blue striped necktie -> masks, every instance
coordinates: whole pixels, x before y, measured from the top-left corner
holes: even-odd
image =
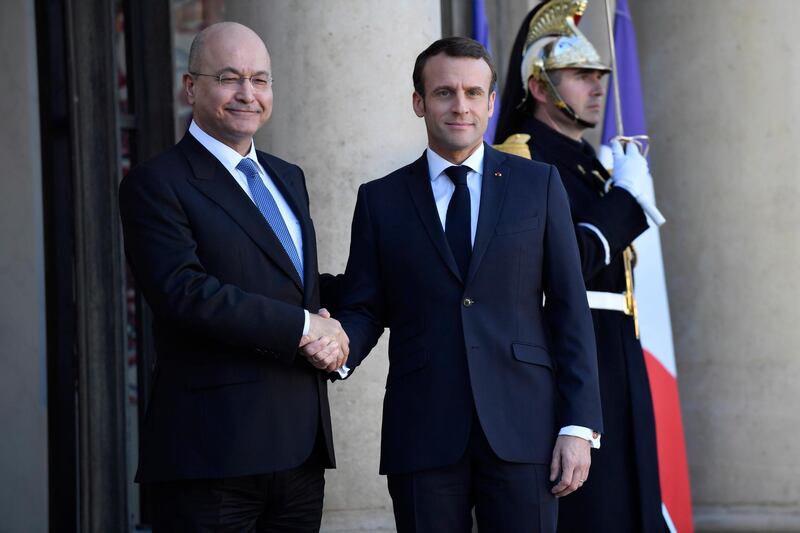
[[[303,264],[278,207],[273,197],[261,179],[255,162],[248,158],[243,158],[236,167],[245,175],[254,201],[258,208],[281,243],[298,273],[302,283],[303,277]]]

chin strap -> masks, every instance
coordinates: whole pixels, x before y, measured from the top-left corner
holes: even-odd
[[[551,97],[554,101],[556,107],[562,111],[569,119],[584,128],[593,128],[597,125],[587,121],[578,116],[576,112],[572,109],[560,95],[548,74],[546,70],[542,67],[541,74],[541,78],[546,82],[545,86]]]

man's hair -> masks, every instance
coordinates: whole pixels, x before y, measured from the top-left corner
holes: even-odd
[[[530,91],[526,91],[523,101],[518,105],[518,109],[527,115],[531,115],[534,113],[537,103]],[[561,82],[563,75],[563,70],[559,69],[547,71],[547,74],[556,90]],[[533,82],[545,87],[546,82],[543,80],[536,80]]]
[[[557,88],[560,84],[563,76],[564,71],[561,69],[554,70],[548,71],[548,75],[553,85]]]
[[[495,90],[497,75],[491,56],[484,46],[472,39],[463,37],[447,37],[434,42],[417,57],[414,68],[412,77],[415,91],[423,97],[425,93],[424,81],[422,74],[425,65],[428,59],[442,53],[450,57],[482,59],[488,64],[491,72],[491,80],[489,94]]]
[[[188,69],[190,73],[199,72],[201,67],[200,62],[200,58],[205,42],[206,32],[201,32],[196,35],[192,41],[190,48],[188,60]]]

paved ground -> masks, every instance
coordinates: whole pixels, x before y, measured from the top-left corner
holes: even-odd
[[[391,509],[384,510],[340,511],[326,511],[323,515],[322,525],[320,533],[387,533],[396,531]]]

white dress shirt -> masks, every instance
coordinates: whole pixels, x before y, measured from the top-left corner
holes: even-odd
[[[445,174],[445,170],[454,164],[445,159],[428,147],[426,155],[433,194],[442,228],[446,228],[446,216],[449,203],[455,190],[455,186],[449,177]],[[470,193],[471,229],[471,241],[474,245],[480,207],[481,192],[484,164],[484,146],[482,143],[461,165],[471,169],[467,175],[467,185]],[[580,437],[590,442],[592,448],[600,448],[600,436],[595,437],[591,429],[580,426],[571,425],[561,428],[558,435],[564,435]]]
[[[442,227],[445,228],[446,216],[449,204],[455,190],[455,186],[450,178],[445,174],[445,170],[454,164],[448,161],[429,148],[426,152],[429,172],[434,198]],[[484,146],[482,143],[461,165],[471,169],[467,175],[467,184],[470,195],[471,244],[474,244],[480,207],[481,192],[483,173]]]

